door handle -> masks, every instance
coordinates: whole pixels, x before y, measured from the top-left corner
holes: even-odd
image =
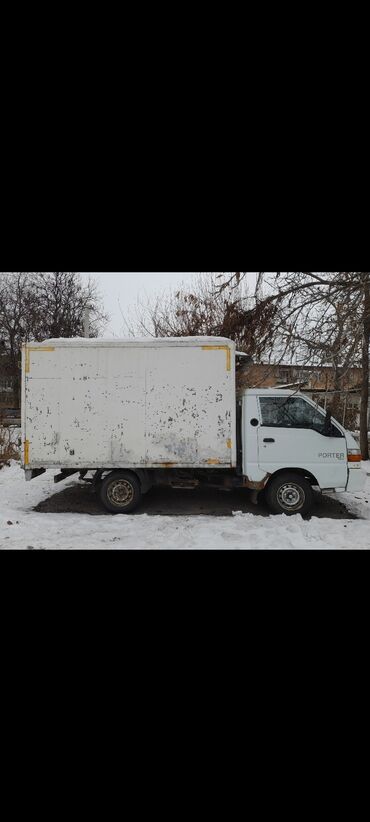
[[[267,443],[273,443],[276,441],[272,438],[266,438],[262,440],[264,441],[262,442]]]

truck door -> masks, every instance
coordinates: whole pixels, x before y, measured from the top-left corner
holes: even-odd
[[[325,421],[325,414],[319,410],[315,404],[301,396],[272,396],[259,396],[260,424],[258,428],[258,454],[260,470],[271,474],[283,468],[300,468],[308,471],[316,477],[321,488],[345,488],[347,483],[347,451],[344,433],[334,421],[327,427]]]

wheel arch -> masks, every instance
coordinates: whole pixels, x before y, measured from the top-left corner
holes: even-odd
[[[320,485],[315,476],[310,472],[302,468],[288,467],[283,468],[279,469],[269,476],[268,480],[265,486],[265,490],[272,480],[276,479],[277,477],[286,473],[294,473],[308,480],[310,483],[312,485],[320,487]]]

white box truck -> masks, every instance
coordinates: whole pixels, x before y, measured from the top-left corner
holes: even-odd
[[[49,469],[60,470],[55,482],[80,471],[80,478],[96,485],[105,508],[114,513],[129,513],[138,506],[142,495],[154,485],[191,488],[204,484],[226,489],[240,487],[258,492],[264,491],[270,509],[277,513],[307,513],[313,505],[313,486],[325,491],[358,491],[364,487],[365,479],[357,442],[341,425],[304,396],[291,390],[271,389],[246,389],[237,394],[235,375],[236,352],[234,343],[229,339],[210,337],[111,340],[61,339],[24,345],[22,353],[22,463],[27,481]]]

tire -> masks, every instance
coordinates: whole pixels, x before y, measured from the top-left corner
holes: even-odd
[[[123,471],[112,471],[108,476],[103,479],[99,490],[100,498],[105,508],[112,513],[117,514],[126,514],[130,513],[137,508],[140,503],[142,496],[140,482],[134,473]]]
[[[311,510],[314,504],[314,495],[310,483],[303,477],[292,472],[287,472],[281,474],[271,480],[266,489],[266,501],[268,506],[272,513],[291,515],[298,514],[305,515]]]

